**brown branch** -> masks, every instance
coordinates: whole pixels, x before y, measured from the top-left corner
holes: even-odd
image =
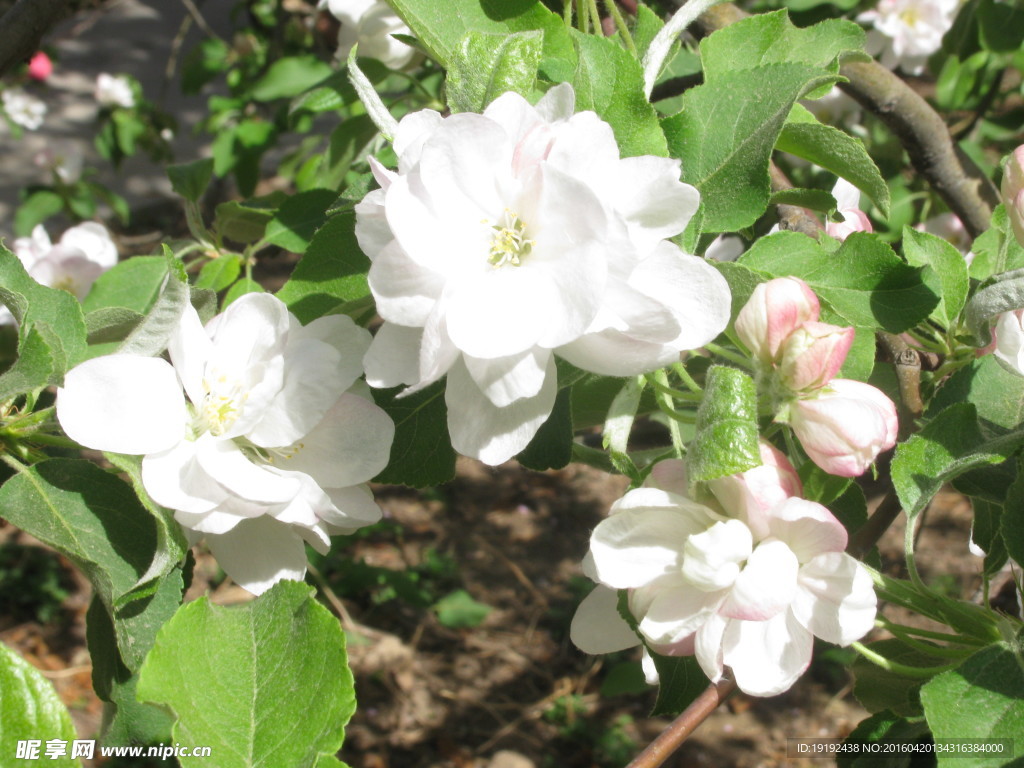
[[[737,689],[736,682],[730,679],[724,679],[719,682],[708,686],[674,721],[629,764],[626,768],[658,768],[678,749],[685,740],[717,707],[723,701]]]
[[[820,220],[808,210],[800,207],[784,204],[777,204],[781,229],[801,232],[813,238],[817,239],[825,227]],[[784,172],[771,161],[769,169],[772,191],[776,192],[794,188]]]
[[[885,332],[880,332],[877,337],[894,365],[902,403],[912,416],[916,417],[925,411],[920,389],[922,363],[920,354],[898,335]]]
[[[849,539],[846,552],[857,559],[863,559],[872,549],[903,510],[895,491],[890,491],[883,499],[876,510],[860,529]]]
[[[18,0],[18,2],[0,18],[0,77],[39,50],[42,38],[54,25],[70,14],[69,0]]]
[[[998,193],[993,184],[968,157],[958,150],[943,119],[928,103],[896,75],[875,61],[865,62],[848,62],[841,67],[840,74],[850,81],[839,86],[867,109],[878,116],[898,138],[907,152],[916,171],[931,184],[953,212],[962,220],[969,233],[975,237],[988,228],[992,209],[999,201]],[[747,17],[746,13],[730,3],[724,3],[711,8],[697,20],[698,27],[707,34]]]

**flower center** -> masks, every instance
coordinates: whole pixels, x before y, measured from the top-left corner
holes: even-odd
[[[900,20],[910,27],[915,27],[920,20],[920,14],[917,8],[907,8],[899,13]]]
[[[534,241],[525,237],[526,225],[517,214],[506,208],[504,213],[502,222],[491,227],[494,232],[492,236],[488,262],[495,267],[502,267],[507,265],[520,266],[524,257],[528,256],[532,249]]]
[[[239,416],[242,408],[248,397],[248,392],[243,392],[240,383],[236,382],[229,385],[226,378],[222,376],[215,381],[216,386],[212,387],[208,381],[204,378],[203,385],[205,393],[199,412],[200,431],[208,431],[215,435],[221,435],[229,429]]]

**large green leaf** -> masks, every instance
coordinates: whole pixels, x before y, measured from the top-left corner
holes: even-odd
[[[34,327],[21,337],[18,349],[18,356],[13,365],[0,376],[0,403],[10,400],[20,394],[44,388],[48,383],[53,373],[54,365],[53,356],[49,346],[42,335]]]
[[[90,312],[109,307],[119,307],[133,310],[139,313],[145,313],[155,300],[168,272],[168,261],[162,256],[136,256],[121,262],[100,276],[93,285],[91,291],[82,302],[84,311]]]
[[[369,260],[360,250],[354,234],[355,218],[354,213],[348,212],[333,216],[315,234],[288,282],[276,294],[303,323],[308,322],[345,302],[365,297],[369,292],[366,275],[370,265]]]
[[[850,324],[870,329],[879,328],[895,333],[903,332],[928,317],[937,304],[938,298],[922,279],[922,268],[911,267],[899,258],[890,247],[871,234],[855,233],[847,238],[834,254],[827,253],[817,242],[803,234],[783,231],[760,239],[740,259],[742,265],[774,276],[795,276],[804,280],[821,299]]]
[[[551,12],[538,0],[450,0],[441,4],[435,0],[391,0],[390,4],[428,51],[447,69],[451,69],[462,41],[470,30],[499,35],[534,30],[544,30],[544,56],[575,61],[572,46],[561,17]]]
[[[180,325],[182,314],[190,302],[190,289],[182,264],[172,253],[168,246],[164,245],[164,257],[168,265],[168,277],[160,289],[155,301],[143,320],[138,323],[118,347],[118,352],[146,356],[158,355],[165,350],[171,337]]]
[[[822,124],[802,105],[796,103],[776,143],[776,148],[805,159],[832,172],[849,181],[872,199],[884,216],[889,216],[890,194],[888,186],[866,149],[862,141],[832,126]]]
[[[688,467],[691,482],[703,482],[744,471],[761,464],[758,440],[757,401],[753,380],[741,370],[723,366],[714,366],[708,372],[704,396],[697,413],[696,437],[688,449]]]
[[[493,34],[470,31],[457,48],[454,60],[448,71],[446,89],[448,102],[453,112],[481,112],[492,101],[505,92],[512,91],[527,97],[534,87],[543,49],[543,34],[537,30],[508,34]]]
[[[578,54],[578,64],[573,79],[577,111],[592,110],[611,126],[623,157],[646,155],[667,156],[668,150],[655,110],[644,95],[643,71],[638,61],[610,38],[592,36],[575,32],[573,38]]]
[[[72,741],[78,739],[70,715],[51,684],[36,669],[5,645],[0,644],[0,754],[3,765],[36,764],[40,762],[61,768],[81,767],[80,760],[70,758]],[[64,754],[53,759],[46,756],[46,741],[61,740],[65,742]],[[33,760],[26,760],[25,755],[18,753],[19,742],[33,740],[38,751]]]
[[[315,765],[321,755],[337,753],[344,739],[344,728],[355,709],[353,678],[348,666],[344,635],[336,619],[313,598],[314,590],[302,583],[281,582],[255,600],[242,606],[218,607],[203,598],[182,606],[160,632],[140,674],[137,690],[140,700],[156,702],[170,709],[175,716],[174,739],[180,743],[210,746],[219,768],[299,768]],[[183,768],[205,765],[206,759],[180,758]]]
[[[318,229],[322,227],[327,219],[327,210],[337,198],[337,194],[332,190],[322,189],[312,189],[288,198],[280,207],[266,226],[265,237],[268,242],[295,253],[304,253]]]
[[[129,485],[90,462],[72,459],[51,459],[39,463],[10,478],[0,489],[0,509],[4,518],[65,555],[87,576],[114,621],[121,653],[128,668],[137,669],[146,653],[145,635],[155,630],[152,617],[144,609],[150,596],[123,605],[123,599],[136,588],[148,573],[157,549],[158,537],[156,523]]]
[[[930,317],[948,328],[953,326],[966,302],[969,288],[968,266],[962,254],[946,240],[937,236],[916,230],[910,227],[903,227],[903,252],[908,263],[915,267],[930,267],[937,276],[941,299]]]
[[[927,721],[937,742],[947,739],[957,741],[980,738],[990,743],[1004,739],[1004,753],[995,761],[990,752],[939,754],[939,765],[966,768],[977,766],[1023,766],[1024,758],[1018,752],[1024,741],[1024,662],[1019,635],[1009,643],[998,643],[982,649],[954,669],[936,676],[921,689],[921,699]]]
[[[950,406],[958,403],[969,402],[976,406],[978,422],[983,435],[993,437],[1018,428],[1024,423],[1024,377],[1005,369],[993,355],[987,355],[974,361],[958,371],[944,383],[930,403],[926,415],[933,416]]]
[[[440,484],[451,480],[455,473],[455,454],[448,436],[444,381],[440,381],[407,397],[398,397],[404,388],[372,390],[376,404],[385,410],[394,422],[396,429],[388,465],[374,480],[379,483],[400,484],[421,487]]]
[[[821,69],[802,64],[768,64],[754,69],[726,72],[683,94],[681,111],[663,122],[670,155],[681,159],[683,180],[695,186],[701,193],[704,216],[703,229],[708,232],[736,231],[752,224],[765,212],[770,199],[769,159],[772,151],[794,103],[809,90],[833,81],[834,77]]]
[[[525,449],[516,456],[517,461],[525,467],[537,471],[545,471],[551,469],[562,469],[572,460],[573,433],[572,388],[567,386],[559,390],[550,416],[542,425]]]

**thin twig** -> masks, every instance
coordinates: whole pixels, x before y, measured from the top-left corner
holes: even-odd
[[[678,749],[685,740],[737,687],[734,680],[724,679],[719,682],[708,686],[674,721],[629,764],[626,768],[658,768]]]
[[[212,38],[223,41],[223,37],[216,32],[207,22],[201,13],[199,9],[192,0],[181,0],[186,9],[197,25],[206,35]]]
[[[857,559],[861,559],[868,554],[900,514],[902,509],[899,499],[894,491],[890,491],[883,499],[876,510],[860,529],[848,540],[847,553]]]
[[[902,403],[915,418],[923,413],[924,407],[920,389],[922,364],[920,354],[898,335],[880,331],[878,338],[894,364]]]

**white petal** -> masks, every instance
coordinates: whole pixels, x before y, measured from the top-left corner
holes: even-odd
[[[183,439],[187,417],[184,396],[172,367],[162,359],[123,354],[115,354],[86,361],[68,372],[57,396],[57,415],[63,429],[74,441],[91,448],[129,454],[147,454],[167,450]]]
[[[178,324],[168,341],[168,354],[192,404],[201,405],[205,396],[203,382],[206,366],[212,352],[213,344],[198,315],[191,303],[187,303]]]
[[[118,254],[117,249],[107,229],[101,224],[94,222],[84,222],[65,231],[60,240],[61,245],[77,249],[83,252],[89,260],[106,270],[116,265],[118,261]]]
[[[379,253],[394,240],[393,235],[387,221],[385,207],[386,186],[382,182],[381,187],[366,194],[361,202],[355,206],[356,220],[354,230],[360,250],[373,262]],[[375,158],[369,157],[370,163],[376,177],[389,185],[396,174],[383,168]]]
[[[816,556],[826,552],[844,552],[848,539],[847,531],[828,509],[821,505],[801,498],[791,497],[769,512],[768,523],[772,535],[785,542],[801,563],[806,563]]]
[[[553,358],[550,358],[544,386],[536,396],[519,400],[501,409],[490,402],[470,376],[461,360],[449,371],[445,397],[448,410],[448,427],[453,447],[460,453],[480,460],[492,466],[502,463],[524,449],[550,415],[557,392],[557,377]]]
[[[487,398],[497,407],[504,407],[521,398],[535,396],[540,390],[544,383],[551,354],[549,350],[533,349],[519,355],[503,358],[484,360],[467,356],[463,358],[469,373]]]
[[[207,535],[206,542],[222,569],[239,585],[257,595],[262,594],[277,582],[286,579],[301,580],[305,577],[306,557],[304,541],[287,525],[266,516],[242,522],[229,532],[221,535]]]
[[[766,621],[748,621],[734,620],[729,622],[723,637],[724,663],[732,668],[739,688],[745,693],[756,696],[773,696],[788,690],[810,665],[813,643],[812,634],[799,624],[790,612],[786,611]]]
[[[266,505],[290,502],[301,490],[299,482],[292,478],[282,476],[250,460],[233,441],[226,439],[214,439],[198,442],[197,459],[204,470],[230,493],[248,502]]]
[[[379,522],[382,517],[382,513],[367,485],[358,485],[346,488],[325,488],[334,507],[333,511],[321,512],[320,517],[338,533],[351,533],[359,528]]]
[[[622,159],[618,164],[616,191],[613,204],[617,212],[624,216],[630,227],[631,235],[642,251],[652,247],[659,241],[673,236],[683,231],[699,207],[700,195],[695,188],[680,181],[680,162],[676,160],[646,155]]]
[[[570,628],[570,639],[582,652],[594,655],[617,652],[640,644],[640,640],[617,611],[618,591],[599,585],[586,596],[578,607],[573,617]]]
[[[146,455],[142,461],[141,475],[146,492],[159,504],[165,507],[194,514],[203,514],[211,511],[227,499],[229,493],[203,469],[197,459],[197,442],[183,440],[167,451]],[[214,438],[205,435],[201,440]]]
[[[388,388],[404,384],[414,384],[419,382],[419,351],[422,335],[422,329],[403,326],[385,321],[378,330],[363,360],[366,372],[366,381],[372,386],[378,388]]]
[[[679,509],[640,508],[622,510],[600,522],[592,533],[590,549],[594,559],[595,573],[600,582],[617,589],[640,587],[665,574],[680,573],[683,561],[683,551],[689,534],[686,515]]]
[[[368,274],[369,285],[376,301],[378,311],[385,320],[405,326],[422,327],[441,293],[444,283],[442,275],[412,260],[397,242],[393,241],[383,248],[374,260]]]
[[[716,523],[705,531],[689,536],[684,547],[683,574],[689,583],[695,588],[705,592],[717,591],[731,587],[740,574],[743,563],[751,557],[753,540],[750,530],[743,522],[734,519]]]
[[[715,615],[724,593],[720,592],[705,592],[694,588],[682,579],[675,579],[676,588],[659,589],[649,604],[638,625],[640,632],[653,643],[676,643],[698,631],[709,618]],[[639,593],[653,587],[646,587],[636,591]]]
[[[774,539],[769,539],[759,544],[748,559],[746,565],[733,585],[728,597],[721,609],[723,615],[737,619],[761,621],[776,615],[785,610],[791,603],[796,592],[799,564],[795,555],[784,542]]]
[[[538,115],[541,119],[551,122],[570,118],[574,114],[575,96],[572,86],[568,83],[560,83],[548,90],[535,106]]]
[[[221,534],[232,530],[242,521],[259,515],[241,515],[216,509],[206,513],[194,513],[177,510],[175,514],[175,519],[184,529],[190,540],[194,543],[200,539],[205,534]]]
[[[870,575],[855,559],[843,552],[829,552],[815,558],[801,568],[798,577],[798,589],[792,608],[795,617],[816,636],[833,643],[844,646],[864,636],[874,625],[877,601]]]
[[[717,683],[722,677],[724,671],[723,646],[724,635],[727,628],[733,621],[719,614],[714,614],[708,618],[696,633],[695,654],[701,667],[712,683]]]
[[[272,457],[274,465],[286,471],[295,471],[307,474],[322,488],[342,488],[366,482],[385,468],[389,460],[395,428],[391,418],[378,406],[355,395],[346,393],[341,396],[324,416],[321,422],[281,457]]]
[[[679,350],[667,345],[640,341],[617,330],[610,329],[587,334],[566,345],[558,347],[556,351],[563,358],[577,367],[590,372],[610,376],[632,376],[656,370],[679,360]]]

